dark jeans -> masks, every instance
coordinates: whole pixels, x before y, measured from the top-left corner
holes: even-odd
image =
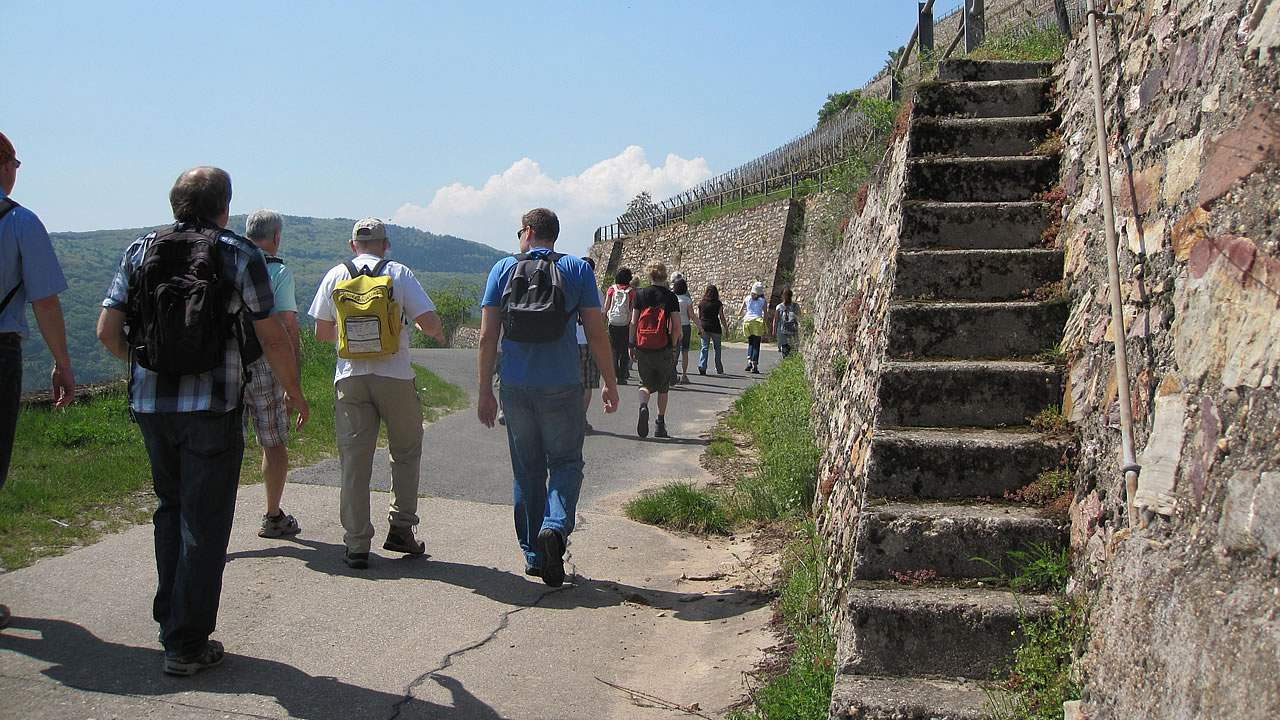
[[[753,335],[748,337],[748,353],[747,351],[748,360],[756,365],[759,361],[761,342],[761,336]]]
[[[23,369],[21,344],[17,342],[9,342],[7,338],[0,337],[0,488],[4,487],[7,477],[15,435],[21,394]]]
[[[195,412],[185,413],[137,413],[136,419],[143,436],[152,469],[153,483],[159,502],[153,517],[158,586],[153,605],[153,617],[160,625],[161,641],[168,656],[180,656],[201,650],[215,628],[228,543],[231,530],[244,445],[240,409],[226,413]]]
[[[629,380],[630,369],[629,346],[629,325],[617,326],[609,325],[609,333],[615,373],[618,380]]]

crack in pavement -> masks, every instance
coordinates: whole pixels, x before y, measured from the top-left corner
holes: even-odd
[[[546,599],[553,595],[569,588],[571,586],[565,585],[561,587],[545,591],[531,604],[519,606],[501,614],[498,625],[483,639],[470,645],[448,653],[440,665],[423,673],[408,685],[404,693],[404,698],[393,706],[393,713],[387,720],[397,720],[406,705],[414,700],[414,690],[423,685],[427,681],[453,665],[456,658],[484,647],[496,639],[509,625],[510,618],[516,614],[537,607]],[[437,678],[437,682],[443,683]]]

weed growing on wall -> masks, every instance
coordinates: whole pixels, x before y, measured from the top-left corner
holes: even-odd
[[[992,720],[1060,720],[1063,716],[1062,704],[1066,701],[1079,698],[1080,688],[1072,679],[1071,667],[1078,650],[1083,647],[1087,634],[1087,607],[1082,600],[1059,600],[1052,614],[1036,618],[1024,618],[1020,628],[1025,640],[1016,652],[1004,688],[987,688],[987,708]]]

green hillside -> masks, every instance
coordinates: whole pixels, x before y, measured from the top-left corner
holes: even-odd
[[[106,351],[96,339],[96,322],[109,282],[127,245],[153,227],[76,233],[52,233],[51,238],[70,288],[61,295],[73,368],[78,383],[90,383],[124,376],[124,364]],[[428,293],[455,281],[481,286],[492,264],[507,253],[482,244],[447,235],[437,235],[410,228],[387,225],[392,258],[411,267]],[[354,220],[286,216],[281,253],[296,277],[300,324],[311,326],[305,312],[322,277],[334,265],[351,256],[348,241]],[[24,345],[24,391],[48,388],[52,360],[28,308],[32,336]],[[245,215],[231,217],[228,227],[243,233]]]

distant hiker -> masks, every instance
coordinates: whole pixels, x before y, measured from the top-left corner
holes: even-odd
[[[583,406],[584,414],[588,413],[594,391],[600,387],[600,369],[591,355],[585,331],[583,314],[579,312],[579,321],[576,327],[577,340],[580,358],[580,369],[583,386]],[[581,258],[591,269],[594,279],[595,262],[589,255]],[[588,415],[585,426],[585,433],[589,434],[593,432]],[[600,293],[598,283],[595,287],[602,308],[605,301]],[[605,317],[601,315],[601,322]]]
[[[598,289],[589,266],[578,258],[553,251],[561,227],[553,211],[539,207],[523,215],[517,235],[520,254],[499,260],[490,271],[482,301],[482,319],[478,366],[478,420],[487,427],[493,427],[498,405],[491,382],[501,326],[503,355],[500,398],[505,417],[514,478],[513,497],[516,536],[524,557],[526,575],[541,577],[547,586],[559,587],[564,581],[564,553],[576,519],[576,507],[583,478],[583,446],[585,426],[577,344],[572,327],[581,315],[588,346],[605,382],[601,394],[605,413],[616,412],[618,397],[614,368],[610,363]]]
[[[249,363],[244,396],[246,426],[252,421],[256,438],[263,451],[261,464],[266,499],[265,513],[258,533],[259,537],[272,538],[295,535],[300,531],[298,521],[280,508],[289,466],[287,445],[289,429],[289,419],[284,402],[284,388],[273,376],[266,358],[260,357]],[[246,218],[245,234],[264,254],[272,286],[276,311],[288,335],[296,362],[300,363],[300,342],[296,314],[295,281],[292,271],[277,254],[281,244],[283,217],[273,210],[257,210]]]
[[[695,313],[702,340],[698,369],[700,375],[705,375],[708,365],[709,348],[714,348],[714,361],[717,373],[724,375],[721,352],[723,328],[728,325],[717,286],[713,284],[708,284],[700,301],[695,307]]]
[[[22,389],[23,362],[22,343],[30,333],[26,318],[26,304],[30,304],[42,336],[53,357],[54,363],[50,379],[52,395],[56,407],[66,407],[75,397],[75,383],[65,335],[64,319],[58,294],[68,288],[46,230],[37,215],[8,198],[16,183],[17,171],[21,164],[9,139],[0,132],[0,444],[0,489],[6,482],[15,436]],[[0,604],[0,629],[10,623],[10,610]]]
[[[680,316],[682,323],[682,330],[678,348],[679,356],[675,359],[680,373],[679,383],[684,384],[690,383],[687,372],[689,361],[689,352],[691,344],[691,310],[694,302],[690,296],[686,279],[682,276],[673,280],[672,289],[678,300]]]
[[[658,412],[653,435],[658,438],[669,438],[665,422],[669,391],[674,375],[674,352],[680,341],[682,329],[679,300],[666,286],[667,270],[663,263],[654,263],[646,269],[651,284],[637,292],[633,308],[630,335],[632,356],[636,361],[640,379],[637,433],[642,438],[648,436],[650,411],[648,401],[652,395],[657,395]]]
[[[784,357],[790,354],[799,343],[799,328],[801,311],[799,304],[793,301],[793,294],[791,289],[786,289],[783,293],[783,301],[775,307],[774,330],[777,340],[778,348]]]
[[[635,290],[631,287],[632,271],[624,266],[614,275],[614,284],[610,286],[606,292],[604,307],[604,312],[608,322],[613,364],[619,386],[628,383],[630,374],[629,357],[629,333],[632,305],[634,300]]]
[[[315,336],[322,342],[334,342],[338,352],[335,375],[335,426],[341,469],[340,518],[344,531],[344,562],[353,569],[367,569],[374,530],[370,517],[370,482],[380,423],[386,424],[392,491],[388,517],[389,529],[382,548],[411,555],[425,554],[425,544],[415,538],[423,431],[423,413],[409,356],[409,336],[404,318],[410,318],[420,331],[444,344],[446,340],[433,303],[408,266],[386,259],[390,244],[383,222],[375,218],[364,218],[355,224],[348,244],[355,257],[330,269],[321,281],[308,312],[315,320]]]
[[[310,411],[302,394],[296,360],[286,331],[276,311],[264,256],[249,241],[225,229],[232,192],[230,175],[218,168],[199,166],[180,175],[169,194],[176,224],[138,238],[126,249],[104,301],[97,328],[98,338],[112,353],[129,364],[130,408],[144,439],[159,504],[153,516],[158,583],[153,612],[165,651],[164,673],[185,676],[223,662],[223,645],[209,639],[215,625],[244,447],[241,407],[244,373],[236,314],[247,314],[275,378],[283,385],[286,413],[298,412],[297,429],[306,423]]]
[[[764,296],[764,284],[756,281],[751,288],[750,294],[744,298],[741,308],[743,319],[743,331],[748,337],[747,372],[759,373],[759,359],[761,339],[765,332],[765,323],[764,316],[767,300]]]

